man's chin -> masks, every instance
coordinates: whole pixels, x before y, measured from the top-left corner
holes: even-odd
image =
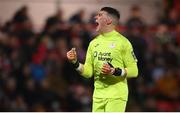
[[[96,28],[96,32],[99,32],[100,30],[98,26]]]

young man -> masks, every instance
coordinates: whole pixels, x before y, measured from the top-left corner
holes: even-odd
[[[86,56],[86,60],[84,64],[79,63],[77,57],[75,48],[73,48],[67,52],[67,58],[80,73],[83,76],[87,78],[94,76],[94,82],[93,105],[92,112],[125,112],[126,105],[128,98],[128,94],[127,77],[137,77],[138,74],[137,61],[136,57],[135,57],[131,43],[123,36],[116,31],[115,32],[115,28],[119,22],[120,16],[119,12],[115,9],[110,7],[103,7],[95,17],[97,24],[98,24],[96,30],[99,34],[95,39],[90,42]]]

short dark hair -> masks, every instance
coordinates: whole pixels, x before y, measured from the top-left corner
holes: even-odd
[[[114,17],[115,17],[119,20],[120,19],[120,15],[119,11],[118,11],[115,9],[111,7],[105,7],[101,8],[101,11],[105,11],[106,12]]]

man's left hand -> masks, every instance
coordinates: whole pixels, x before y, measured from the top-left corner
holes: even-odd
[[[108,63],[104,63],[101,69],[101,73],[107,75],[112,75],[114,73],[115,69],[116,68],[111,67]]]

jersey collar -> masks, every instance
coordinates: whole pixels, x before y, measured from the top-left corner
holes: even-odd
[[[118,31],[113,30],[113,31],[101,34],[103,37],[110,37],[118,33],[116,32]]]

